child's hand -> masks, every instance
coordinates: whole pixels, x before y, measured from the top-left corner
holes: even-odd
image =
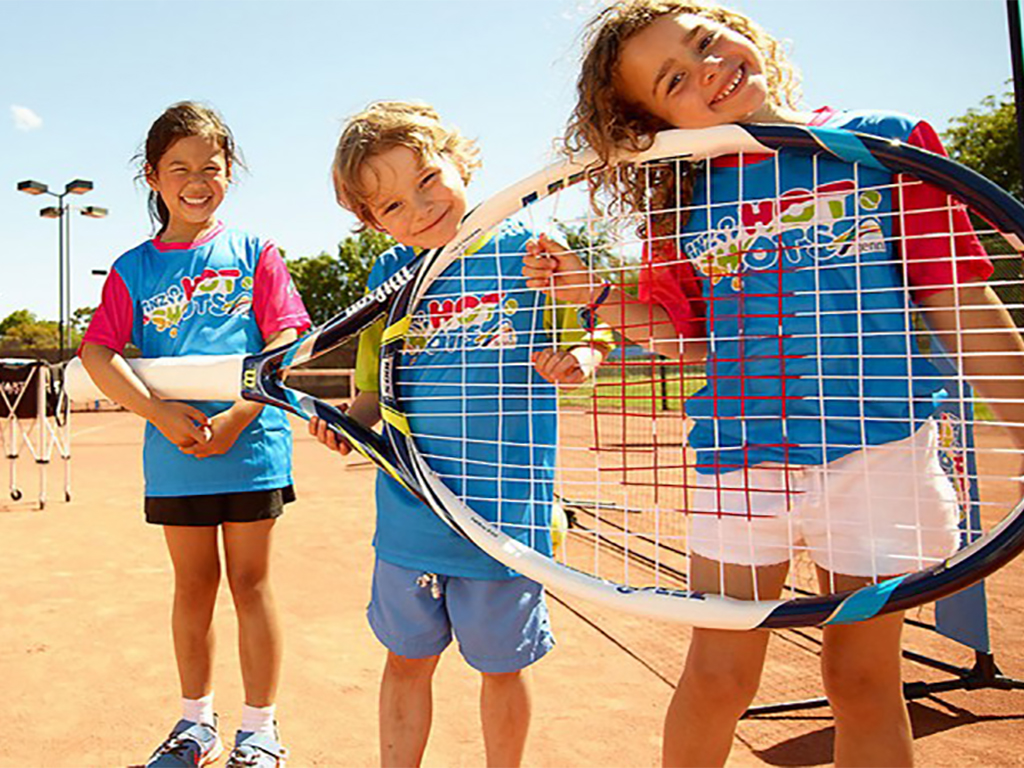
[[[544,349],[534,353],[531,359],[538,374],[547,381],[563,388],[575,388],[584,382],[589,375],[577,357],[570,351],[551,349]]]
[[[560,301],[586,306],[591,300],[591,290],[594,280],[587,267],[574,252],[568,250],[542,233],[537,240],[530,240],[525,244],[526,254],[523,258],[523,275],[526,279],[527,286],[541,291]]]
[[[534,353],[532,359],[536,371],[547,381],[567,389],[577,387],[589,378],[602,363],[607,352],[607,347],[602,344],[578,346],[566,351],[554,349],[544,349]]]
[[[184,448],[207,442],[210,438],[210,420],[202,411],[184,402],[172,401],[161,401],[149,420],[169,441],[180,448]]]
[[[309,434],[316,438],[319,442],[331,450],[335,451],[342,455],[347,455],[351,452],[352,447],[348,441],[338,436],[336,432],[328,426],[327,422],[323,421],[314,416],[309,422],[308,428]],[[337,407],[343,411],[348,409],[345,404],[341,404]]]
[[[198,442],[188,446],[179,446],[182,452],[200,459],[223,454],[229,451],[236,441],[248,422],[240,422],[229,409],[210,418],[207,428],[209,436],[205,442]]]

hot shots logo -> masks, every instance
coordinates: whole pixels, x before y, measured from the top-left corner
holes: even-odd
[[[716,285],[723,279],[729,279],[733,290],[741,290],[742,273],[747,270],[766,270],[779,267],[780,257],[790,265],[809,264],[885,250],[884,234],[878,216],[883,199],[879,190],[858,190],[852,179],[822,184],[814,190],[794,189],[777,198],[741,203],[737,215],[723,215],[707,232],[687,239],[683,248],[695,267]]]
[[[414,317],[405,341],[404,351],[410,354],[457,349],[463,347],[490,348],[515,347],[516,333],[509,318],[519,307],[519,302],[499,290],[478,294],[466,294],[451,298],[437,298],[426,300],[425,311]]]
[[[161,333],[166,332],[173,338],[177,336],[180,325],[194,315],[210,314],[216,316],[248,313],[252,309],[252,276],[244,276],[236,267],[217,270],[206,268],[199,276],[181,278],[179,284],[173,285],[164,292],[142,301],[143,322]]]

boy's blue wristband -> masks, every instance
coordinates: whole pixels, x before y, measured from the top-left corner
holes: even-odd
[[[600,293],[596,299],[586,306],[578,309],[577,313],[578,323],[583,330],[591,331],[595,330],[597,323],[597,310],[607,299],[610,293],[612,287],[612,283],[605,281]]]

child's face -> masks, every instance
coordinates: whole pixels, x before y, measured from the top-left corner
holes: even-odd
[[[766,110],[768,89],[762,54],[748,38],[708,18],[686,14],[662,16],[627,41],[620,55],[616,88],[622,98],[677,128],[701,128],[727,123],[755,121]]]
[[[422,155],[406,146],[395,146],[368,159],[361,170],[362,182],[370,191],[369,208],[378,226],[404,245],[430,249],[442,247],[454,239],[466,210],[466,186],[456,165],[444,155]]]
[[[151,169],[147,175],[147,182],[162,198],[170,214],[169,227],[202,226],[211,220],[225,196],[230,180],[230,169],[223,150],[215,140],[198,136],[190,136],[175,141],[159,159],[155,169]]]

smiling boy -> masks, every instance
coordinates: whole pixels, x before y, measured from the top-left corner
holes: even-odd
[[[379,721],[382,765],[419,765],[431,727],[432,673],[454,633],[466,662],[482,673],[481,718],[488,766],[519,766],[530,722],[531,698],[526,669],[554,646],[542,587],[494,560],[456,533],[387,474],[379,473],[376,490],[376,560],[368,619],[375,634],[388,651],[381,686]],[[531,236],[522,226],[506,224],[442,274],[424,295],[425,316],[403,353],[416,357],[422,376],[404,395],[412,418],[462,412],[475,406],[450,395],[438,397],[438,382],[460,368],[461,350],[471,344],[501,359],[503,375],[532,379],[534,370],[550,383],[580,384],[606,351],[602,344],[585,344],[573,311],[555,309],[541,293],[525,288],[521,260]],[[408,264],[421,249],[440,248],[454,239],[467,208],[466,186],[479,163],[474,143],[443,123],[432,107],[402,102],[378,102],[349,120],[339,141],[332,174],[339,203],[366,225],[390,234],[400,243],[380,256],[369,276],[367,290],[372,291]],[[522,434],[523,451],[505,458],[522,477],[518,483],[489,474],[486,447],[466,437],[461,419],[445,419],[449,433],[425,450],[453,466],[452,476],[479,481],[477,512],[496,520],[499,504],[504,521],[509,513],[523,515],[522,536],[534,536],[533,546],[549,553],[553,472],[536,471],[537,442],[555,452],[554,408],[540,407],[496,416],[474,414],[474,423],[498,418],[504,434]],[[368,427],[381,420],[376,383],[383,325],[377,324],[361,336],[356,375],[359,393],[348,414]],[[498,365],[473,367],[474,401],[485,402]],[[314,419],[309,431],[327,446],[345,454],[350,447]],[[547,331],[537,332],[537,316],[544,315],[546,328],[560,327],[559,338],[576,346],[555,348]],[[519,501],[499,501],[499,484],[515,486]],[[538,399],[555,398],[554,386],[534,386]],[[533,347],[505,343],[516,337],[539,339]],[[451,446],[468,444],[473,456],[456,456]]]

